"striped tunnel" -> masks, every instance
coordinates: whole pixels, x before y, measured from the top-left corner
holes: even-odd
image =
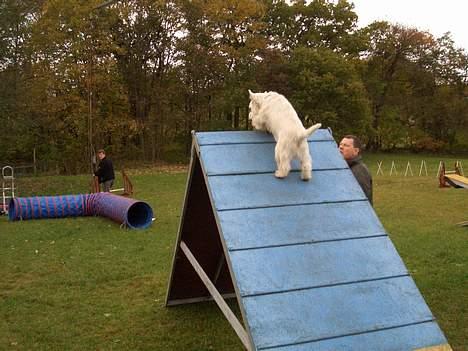
[[[28,197],[17,197],[10,200],[9,207],[9,221],[46,218],[58,218],[84,216],[101,216],[109,218],[121,224],[133,229],[145,229],[151,225],[153,216],[153,209],[145,202],[109,193],[96,193],[94,194],[62,195],[56,196]]]

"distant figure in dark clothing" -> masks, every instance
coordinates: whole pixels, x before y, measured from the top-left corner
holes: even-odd
[[[98,165],[97,169],[93,174],[98,177],[100,185],[101,183],[103,192],[109,192],[113,184],[115,178],[113,165],[111,160],[106,157],[106,152],[102,149],[98,150],[97,154],[100,161]]]
[[[360,141],[355,135],[351,135],[344,136],[339,145],[339,150],[345,160],[348,164],[353,174],[360,185],[366,196],[371,204],[373,203],[373,198],[372,177],[367,167],[363,162],[361,156],[361,150],[362,146]]]

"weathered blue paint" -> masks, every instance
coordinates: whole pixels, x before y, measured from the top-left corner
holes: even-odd
[[[307,350],[330,351],[375,351],[408,350],[448,343],[444,337],[386,232],[339,152],[331,134],[326,130],[320,130],[308,140],[313,160],[313,179],[307,182],[301,181],[297,161],[293,166],[293,172],[285,179],[274,178],[274,140],[269,134],[258,132],[219,132],[194,134],[194,154],[201,167],[211,207],[207,213],[215,222],[240,308],[252,350],[303,351]],[[213,232],[213,228],[202,223],[199,230],[195,228],[198,216],[195,196],[191,201],[189,217],[190,228],[181,225],[178,242],[188,235],[195,250],[194,236],[201,246],[198,259],[208,261],[202,244],[207,232]],[[178,266],[182,260],[174,256],[173,275],[177,275]],[[167,299],[171,301],[171,284]],[[182,296],[190,300],[190,293]]]
[[[312,181],[301,181],[299,173],[291,173],[286,179],[278,179],[272,173],[226,176],[214,176],[207,178],[211,189],[215,208],[219,211],[237,209],[244,209],[265,207],[297,205],[329,202],[366,200],[366,197],[353,175],[349,169],[320,171],[313,172]]]
[[[252,150],[252,144],[237,144],[211,145],[201,146],[201,151],[208,176],[214,175],[233,174],[260,173],[265,172],[272,173],[276,170],[276,165],[274,155],[275,143],[255,144],[255,151]],[[340,154],[336,152],[336,145],[334,141],[327,141],[325,142],[309,142],[309,149],[312,157],[314,170],[333,169],[337,169],[348,168]],[[296,159],[292,163],[292,170],[300,170],[300,164]]]
[[[275,142],[273,137],[267,133],[255,131],[231,131],[227,132],[218,132],[196,133],[197,143],[199,145],[237,144],[248,144],[271,143]],[[319,129],[307,139],[313,141],[335,141],[328,131],[324,129]]]
[[[323,340],[300,343],[291,344],[287,346],[268,348],[258,348],[258,350],[291,351],[361,351],[365,350],[390,351],[415,350],[421,347],[422,340],[427,347],[431,346],[440,345],[444,338],[441,338],[442,332],[436,322],[424,322],[422,323],[375,331],[368,331],[358,334],[339,337],[335,337]]]
[[[331,203],[322,203],[311,205],[302,205],[281,207],[261,208],[246,210],[220,211],[218,215],[227,247],[232,250],[270,246],[280,246],[313,242],[365,237],[386,234],[384,229],[368,201],[353,201],[355,202]]]
[[[397,278],[319,288],[242,298],[247,318],[255,344],[259,348],[285,345],[293,343],[307,342],[344,335],[367,332],[406,325],[418,322],[432,321],[433,317],[410,277],[399,277]]]
[[[231,260],[236,263],[233,266],[241,296],[260,294],[286,292],[290,290],[317,288],[323,286],[356,282],[405,275],[409,274],[390,240],[387,236],[370,238],[334,241],[309,244],[271,247],[267,248],[235,251],[230,253]],[[307,274],[303,271],[307,269]]]

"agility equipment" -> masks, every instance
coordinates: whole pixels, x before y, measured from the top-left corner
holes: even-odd
[[[9,221],[36,219],[43,218],[56,218],[71,217],[91,215],[91,211],[89,211],[88,206],[89,206],[88,195],[79,195],[50,196],[38,197],[17,197],[10,200],[9,207]]]
[[[127,196],[132,196],[133,194],[133,185],[128,176],[124,170],[122,170],[121,173],[122,174],[123,188],[113,189],[110,190],[111,193],[115,193],[117,192],[121,193],[118,195]],[[98,193],[101,191],[100,188],[99,179],[97,176],[93,176],[93,178],[91,182],[91,193]]]
[[[428,176],[427,167],[425,160],[422,160],[421,163],[419,171],[419,175],[420,177],[423,173],[423,169],[425,173],[425,176]]]
[[[91,202],[91,210],[93,214],[109,218],[127,227],[134,229],[145,229],[151,225],[153,217],[153,212],[151,207],[146,202],[140,201],[117,195],[109,193],[90,194]]]
[[[101,216],[109,218],[124,226],[134,229],[143,229],[148,227],[152,224],[153,213],[152,209],[147,203],[117,195],[108,193],[98,193],[94,194],[65,195],[55,196],[33,197],[17,197],[10,200],[9,209],[9,220],[11,221],[46,218],[58,218],[82,216]]]
[[[413,175],[413,173],[412,168],[410,162],[411,161],[408,161],[405,172],[404,176],[406,177],[409,173],[412,177]]]
[[[376,174],[376,175],[380,175],[378,174],[384,175],[382,168],[382,165],[383,161],[378,161],[377,166],[378,164],[378,168]]]
[[[433,350],[451,350],[447,341],[366,197],[340,153],[330,132],[321,128],[308,140],[313,161],[312,180],[301,181],[298,161],[286,179],[275,179],[274,141],[271,135],[260,132],[206,132],[193,134],[191,163],[166,300],[166,306],[212,300],[216,302],[247,350],[305,351],[412,350],[429,347]],[[224,300],[230,297],[237,298],[242,320],[238,319]]]
[[[463,176],[462,167],[459,161],[455,162],[454,169],[453,171],[447,171],[445,167],[445,163],[440,160],[438,173],[439,185],[440,188],[450,187],[451,186],[457,188],[463,188],[468,189],[468,178]]]
[[[460,176],[462,175],[453,174],[447,175],[446,173],[445,177],[444,177],[447,183],[456,188],[464,188],[468,189],[468,178],[466,177]]]
[[[14,168],[10,166],[3,166],[2,169],[2,201],[0,204],[0,213],[8,213],[8,204],[10,200],[15,197],[15,192],[16,188],[15,185]]]
[[[390,176],[394,175],[393,174],[394,171],[396,176],[397,174],[398,176],[398,172],[394,161],[392,161],[390,173]]]

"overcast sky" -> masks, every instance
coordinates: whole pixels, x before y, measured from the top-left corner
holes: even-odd
[[[463,48],[468,53],[468,0],[349,0],[355,4],[355,11],[359,18],[358,23],[361,28],[376,20],[385,20],[393,23],[397,23],[418,28],[420,30],[429,32],[436,37],[440,37],[446,32],[450,31],[456,46]]]

